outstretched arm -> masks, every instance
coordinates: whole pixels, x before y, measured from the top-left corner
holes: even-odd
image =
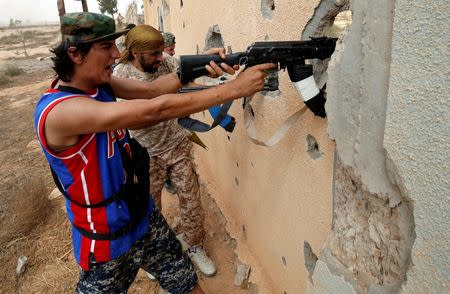
[[[175,93],[182,86],[175,72],[160,77],[151,82],[145,82],[123,78],[113,77],[111,79],[110,84],[116,96],[127,100],[138,99],[149,99],[166,94]],[[212,62],[210,64],[205,66],[208,72],[210,77],[217,77],[221,75],[225,72],[231,75],[233,75],[240,66],[231,67],[224,63],[219,66],[216,63]],[[225,48],[212,48],[204,54],[218,54],[223,58],[225,58]]]
[[[264,84],[265,70],[273,68],[274,64],[262,64],[250,68],[242,73],[233,81],[207,90],[182,94],[166,94],[149,100],[145,99],[137,99],[113,103],[101,102],[84,97],[70,99],[60,103],[51,110],[47,117],[45,127],[45,136],[50,147],[72,146],[78,142],[79,135],[128,128],[140,128],[152,125],[165,120],[188,115],[242,96],[249,96],[262,89]]]
[[[116,96],[121,98],[130,100],[133,99],[149,99],[166,94],[171,93],[175,93],[182,86],[175,72],[167,75],[162,76],[155,80],[151,82],[146,82],[124,78],[112,77],[111,78],[110,84]]]

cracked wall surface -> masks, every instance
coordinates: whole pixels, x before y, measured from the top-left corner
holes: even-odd
[[[389,87],[390,61],[394,5],[392,1],[351,1],[352,22],[348,31],[340,40],[328,68],[327,99],[326,108],[329,120],[328,129],[329,134],[336,142],[336,156],[334,168],[333,207],[333,229],[319,256],[321,262],[326,255],[331,256],[325,264],[330,267],[339,266],[340,270],[333,274],[329,271],[314,272],[313,279],[327,283],[327,278],[321,275],[341,275],[345,277],[341,280],[331,279],[336,283],[340,281],[347,287],[349,282],[356,293],[390,293],[398,291],[405,279],[410,262],[410,252],[414,237],[412,207],[408,194],[402,194],[399,188],[390,181],[386,166],[386,155],[383,146],[383,139],[385,128],[387,96]],[[323,285],[309,284],[308,291],[312,293],[321,293],[320,289]],[[333,15],[337,15],[335,9],[330,3],[324,9]],[[321,23],[317,21],[316,27],[320,29]],[[331,1],[322,1],[321,5],[327,2],[335,3]]]
[[[201,135],[210,151],[195,150],[200,174],[228,221],[227,229],[237,241],[237,253],[240,259],[253,267],[250,280],[256,283],[261,293],[449,293],[449,191],[450,139],[448,85],[448,22],[450,10],[444,0],[429,2],[349,0],[295,1],[217,1],[205,3],[199,0],[185,1],[181,8],[178,0],[144,2],[146,23],[159,27],[158,8],[168,6],[171,12],[163,17],[164,28],[177,35],[177,54],[194,54],[210,46],[213,33],[220,34],[220,40],[228,51],[239,52],[256,40],[294,40],[337,33],[331,26],[338,13],[351,9],[351,26],[342,33],[330,62],[314,62],[314,72],[317,83],[321,86],[327,81],[327,119],[314,118],[309,112],[300,119],[279,144],[269,149],[250,144],[242,124],[241,104],[235,102],[230,111],[238,123],[232,135],[220,130]],[[257,117],[255,124],[263,137],[268,137],[286,117],[302,106],[286,75],[280,71],[280,95],[259,95],[252,104]],[[195,118],[206,120],[205,114]]]
[[[334,145],[326,133],[326,119],[316,117],[310,112],[306,112],[293,126],[278,144],[270,148],[255,145],[249,140],[244,127],[241,101],[235,101],[230,112],[236,119],[237,125],[234,131],[230,134],[219,128],[205,134],[198,134],[208,147],[208,151],[196,150],[196,159],[200,176],[207,184],[209,192],[214,198],[228,221],[227,229],[237,241],[237,255],[242,262],[251,266],[250,281],[258,285],[259,293],[305,293],[309,272],[305,266],[304,241],[308,242],[311,252],[319,252],[331,227],[332,205],[331,188]],[[319,1],[264,1],[260,0],[240,1],[234,0],[202,1],[198,0],[184,1],[182,10],[178,1],[166,0],[171,12],[164,22],[167,29],[175,34],[177,42],[176,49],[177,54],[195,54],[198,47],[200,52],[211,46],[220,44],[234,53],[243,51],[255,41],[272,40],[299,40],[302,29],[311,17]],[[284,120],[303,106],[298,93],[289,80],[287,72],[279,71],[281,93],[260,95],[253,99],[252,106],[256,116],[255,124],[261,138],[267,138],[280,127]],[[154,5],[146,7],[146,23],[158,26],[156,8],[161,5],[159,1],[153,1]],[[193,116],[204,121],[211,122],[208,112]]]
[[[443,293],[448,291],[449,267],[449,239],[448,230],[449,178],[448,101],[448,49],[448,39],[439,30],[448,17],[448,9],[441,0],[431,6],[403,1],[376,1],[351,1],[352,25],[339,43],[328,69],[327,100],[326,108],[329,120],[328,133],[336,142],[336,157],[333,193],[333,225],[332,232],[320,253],[318,262],[323,266],[313,273],[312,283],[308,285],[308,293],[324,293],[323,289],[353,286],[351,292],[362,293]],[[433,89],[435,102],[429,102],[430,85],[437,85]],[[433,78],[425,75],[424,68],[433,69]],[[420,76],[415,79],[410,76],[414,73]],[[436,44],[426,43],[431,39]],[[437,100],[440,107],[435,107]],[[432,60],[433,66],[427,64]],[[407,67],[412,64],[415,69]]]

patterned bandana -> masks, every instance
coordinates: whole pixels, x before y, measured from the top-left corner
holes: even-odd
[[[125,50],[121,53],[120,63],[124,63],[130,60],[131,52],[138,52],[155,51],[162,48],[164,42],[163,37],[159,31],[152,27],[148,25],[138,25],[130,30],[127,34],[125,41]]]

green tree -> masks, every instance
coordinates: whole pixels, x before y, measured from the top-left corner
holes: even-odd
[[[13,28],[22,26],[22,21],[17,19],[15,20],[11,18],[10,19],[9,28]]]
[[[99,8],[102,13],[106,13],[111,14],[114,20],[114,14],[118,12],[117,5],[117,0],[97,0],[99,7]]]

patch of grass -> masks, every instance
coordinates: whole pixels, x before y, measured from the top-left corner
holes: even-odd
[[[47,196],[49,193],[49,189],[45,184],[46,182],[40,177],[33,177],[35,178],[20,179],[20,184],[16,187],[14,187],[15,197],[13,201],[10,205],[5,216],[2,219],[1,224],[2,230],[0,233],[0,242],[1,248],[5,248],[6,244],[10,241],[27,235],[41,223],[44,221],[48,214],[50,201]]]
[[[8,65],[6,69],[5,70],[4,74],[11,77],[16,76],[18,76],[23,74],[26,72],[21,68],[20,68],[15,65]]]
[[[15,33],[11,33],[10,35],[4,36],[0,38],[0,43],[4,44],[5,45],[17,44],[21,42],[21,41],[20,37],[16,34]]]

